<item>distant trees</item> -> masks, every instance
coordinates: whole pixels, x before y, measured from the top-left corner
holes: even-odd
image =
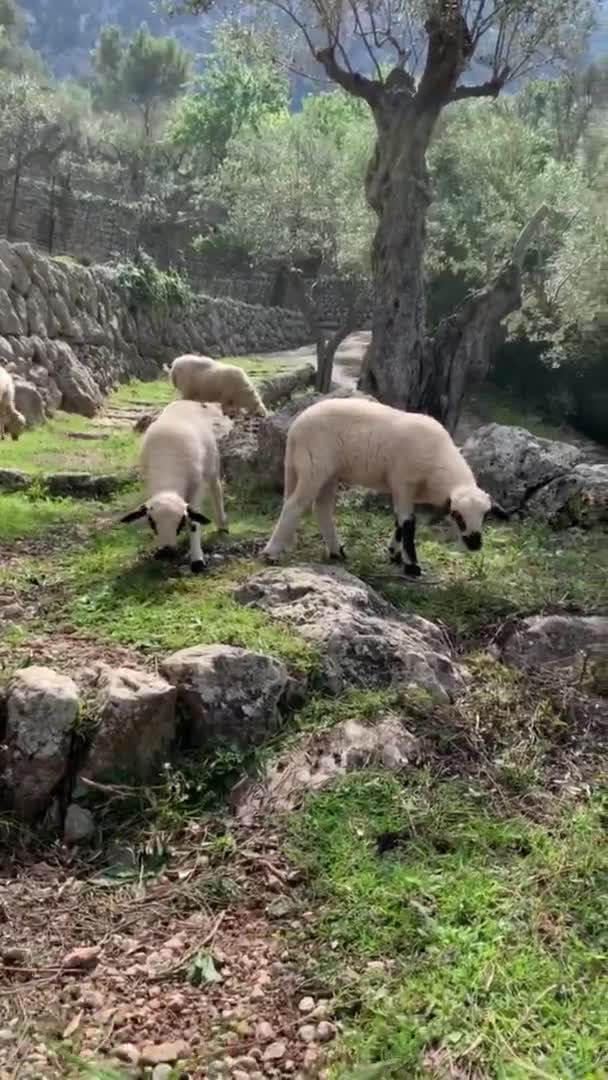
[[[196,156],[197,162],[207,174],[221,164],[231,140],[243,130],[257,132],[269,116],[286,115],[289,103],[289,84],[285,73],[278,68],[273,56],[272,40],[265,35],[235,24],[228,23],[219,27],[215,34],[213,51],[207,59],[204,71],[190,92],[180,100],[170,134],[175,144],[182,146]]]

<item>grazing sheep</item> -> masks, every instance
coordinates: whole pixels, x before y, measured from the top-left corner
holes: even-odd
[[[239,367],[218,362],[208,357],[186,354],[175,359],[171,367],[171,380],[184,399],[206,402],[218,402],[226,416],[236,417],[242,410],[251,415],[258,416],[267,416],[267,411],[251,380]]]
[[[442,425],[428,416],[403,412],[369,400],[345,399],[328,399],[308,407],[298,416],[289,429],[285,458],[285,499],[281,514],[265,550],[267,559],[275,559],[291,541],[300,517],[313,504],[317,522],[331,558],[344,558],[344,551],[333,520],[338,484],[345,483],[391,494],[395,513],[395,530],[389,547],[393,561],[403,563],[404,572],[412,577],[420,574],[415,545],[415,504],[424,504],[439,508],[450,516],[467,548],[473,551],[481,549],[481,532],[484,516],[492,507],[490,497],[478,487],[470,468]]]
[[[3,368],[0,368],[0,438],[4,439],[6,433],[10,434],[13,440],[17,440],[26,427],[26,420],[22,413],[16,409],[14,401],[15,395],[14,383],[11,374]]]
[[[179,400],[169,404],[149,427],[143,437],[140,448],[139,463],[147,499],[139,508],[124,515],[120,521],[129,522],[146,517],[159,542],[157,557],[172,557],[177,551],[177,537],[188,521],[190,528],[190,563],[193,574],[205,570],[206,563],[201,546],[200,525],[210,523],[196,508],[208,492],[211,498],[213,517],[218,530],[227,531],[220,474],[220,458],[211,422],[202,405],[196,402]]]

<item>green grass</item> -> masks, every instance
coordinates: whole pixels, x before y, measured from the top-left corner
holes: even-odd
[[[176,392],[169,379],[164,377],[158,380],[148,381],[133,380],[118,387],[108,398],[108,404],[113,407],[126,407],[134,405],[148,405],[152,407],[165,405],[176,397]],[[262,379],[292,369],[292,365],[256,357],[223,357],[222,361],[239,367],[255,379]]]
[[[516,401],[508,394],[495,387],[484,389],[471,403],[473,409],[485,423],[493,423],[524,428],[538,437],[556,440],[572,441],[573,428],[545,419],[538,410],[529,408],[524,401]]]
[[[608,942],[605,917],[608,889],[604,810],[599,799],[558,814],[550,824],[537,824],[518,816],[502,816],[489,804],[487,794],[464,783],[439,784],[420,776],[403,785],[385,775],[353,775],[332,792],[313,798],[291,826],[292,854],[307,875],[310,907],[315,913],[314,937],[329,978],[342,973],[345,1035],[337,1050],[331,1076],[354,1077],[353,1066],[378,1065],[377,1077],[474,1076],[498,1078],[604,1078],[607,1067],[605,965]],[[378,856],[374,839],[383,832],[404,830],[407,839],[393,852]],[[351,977],[372,959],[390,962],[384,972]],[[432,1053],[440,1071],[431,1069]]]
[[[58,412],[55,418],[38,428],[25,432],[17,442],[5,440],[2,449],[2,468],[19,470],[32,474],[63,472],[78,472],[109,473],[132,467],[136,459],[137,435],[130,430],[107,430],[82,417]],[[83,433],[97,437],[83,440],[71,437],[75,433]]]
[[[421,525],[417,542],[419,559],[431,583],[425,584],[410,583],[388,562],[386,550],[393,521],[388,513],[356,510],[344,507],[338,513],[339,528],[348,554],[347,569],[360,576],[404,612],[411,612],[444,622],[457,633],[472,633],[510,613],[537,611],[574,604],[598,610],[608,602],[608,544],[600,530],[586,532],[575,530],[556,532],[538,523],[528,522],[486,526],[484,533],[484,547],[480,554],[466,553],[448,531]],[[301,528],[289,561],[323,558],[322,544],[315,523],[307,519]]]
[[[316,653],[298,635],[260,612],[237,603],[231,594],[239,581],[259,569],[259,564],[241,558],[231,559],[203,576],[176,575],[174,568],[152,559],[153,541],[147,531],[136,526],[110,526],[95,533],[81,550],[52,561],[48,566],[48,584],[63,587],[63,598],[57,615],[79,630],[150,652],[166,653],[194,644],[220,643],[240,646],[278,655],[297,669],[308,669],[316,663]],[[244,515],[232,522],[233,533],[241,539],[258,532],[258,519]],[[213,538],[213,547],[221,548],[222,540]]]
[[[86,522],[99,513],[99,505],[81,500],[65,498],[46,498],[42,495],[29,494],[0,494],[0,541],[8,542],[40,536],[53,527]]]

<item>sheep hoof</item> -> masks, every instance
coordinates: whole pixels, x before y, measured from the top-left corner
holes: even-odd
[[[266,563],[270,565],[276,565],[279,561],[279,556],[264,551],[261,556],[262,560]]]
[[[335,562],[341,562],[347,560],[347,555],[344,547],[342,545],[337,553],[334,552],[329,554],[330,561]]]
[[[196,560],[191,563],[191,570],[193,574],[200,574],[206,571],[207,565],[205,561],[201,560]]]
[[[413,578],[420,577],[422,573],[420,565],[414,564],[408,564],[403,567],[405,575]]]

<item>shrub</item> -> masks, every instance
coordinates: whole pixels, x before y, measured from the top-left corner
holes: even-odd
[[[139,251],[134,260],[128,260],[117,263],[114,269],[114,278],[117,285],[126,294],[130,307],[147,306],[173,306],[186,307],[192,302],[193,294],[191,287],[186,278],[174,269],[160,269],[149,255],[143,251]]]

